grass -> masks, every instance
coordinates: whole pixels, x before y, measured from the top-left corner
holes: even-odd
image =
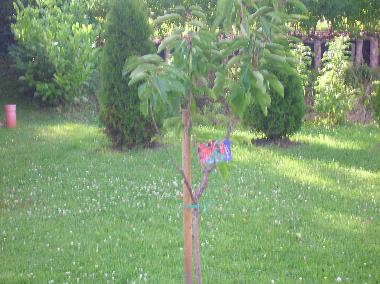
[[[182,279],[182,220],[181,177],[173,168],[163,149],[122,152],[113,152],[100,127],[74,117],[45,112],[24,99],[17,99],[18,129],[0,129],[0,283],[180,283]],[[234,134],[233,159],[228,180],[224,182],[216,172],[212,176],[204,200],[205,207],[201,213],[201,250],[205,283],[330,283],[334,282],[361,283],[380,283],[380,147],[380,130],[378,126],[347,126],[331,129],[308,125],[292,139],[305,144],[298,147],[283,149],[251,146],[248,142],[253,134],[238,130]],[[198,126],[196,132],[198,140],[214,137],[222,137],[222,130]],[[178,139],[169,133],[167,137],[173,157],[180,163],[180,147]],[[0,102],[1,106],[12,98],[9,87],[4,87]],[[197,163],[193,158],[193,182],[200,181],[200,172]]]

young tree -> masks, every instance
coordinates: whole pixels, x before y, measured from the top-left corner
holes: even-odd
[[[284,22],[292,18],[281,12],[282,7],[276,3],[263,6],[262,1],[255,2],[236,0],[218,0],[214,24],[211,29],[206,23],[206,17],[201,8],[193,5],[188,11],[181,7],[177,7],[175,12],[156,18],[156,25],[166,21],[178,22],[171,34],[163,40],[158,49],[158,53],[167,48],[172,51],[169,59],[166,63],[157,55],[151,54],[129,60],[126,66],[126,71],[130,77],[129,85],[140,83],[138,90],[141,108],[145,115],[152,114],[155,108],[164,106],[177,116],[180,109],[182,114],[183,138],[183,165],[180,171],[183,177],[184,199],[184,270],[186,283],[192,283],[191,240],[191,222],[189,218],[193,209],[195,269],[198,283],[202,282],[199,245],[199,202],[207,186],[210,173],[216,168],[216,164],[204,165],[202,169],[203,175],[199,184],[195,189],[191,186],[190,175],[190,149],[191,113],[196,111],[194,97],[205,93],[215,97],[223,97],[235,115],[241,116],[251,101],[256,101],[265,114],[270,101],[269,89],[277,92],[280,96],[284,96],[284,88],[276,76],[265,68],[265,64],[272,64],[274,69],[291,72],[296,72],[288,63],[292,58],[288,57],[284,45],[287,41],[287,29]],[[207,74],[210,69],[216,70],[216,77],[212,91],[208,87]],[[226,136],[228,139],[233,125],[232,121],[227,128]],[[221,172],[225,172],[225,164],[217,164]]]

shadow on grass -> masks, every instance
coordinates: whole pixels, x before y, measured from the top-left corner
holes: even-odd
[[[300,181],[285,173],[286,169],[279,170],[277,161],[271,160],[271,154],[277,154],[275,149],[268,148],[258,154],[257,149],[253,148],[249,152],[256,157],[245,162],[239,161],[231,172],[231,178],[236,181],[229,191],[222,191],[223,183],[211,181],[210,198],[214,198],[217,205],[205,213],[203,224],[216,218],[222,228],[217,231],[221,240],[217,242],[216,249],[205,252],[210,257],[231,259],[229,267],[231,274],[241,275],[243,282],[245,272],[253,279],[263,281],[270,275],[275,279],[281,279],[287,283],[294,282],[302,274],[308,282],[320,282],[327,277],[331,282],[340,272],[352,279],[368,279],[368,274],[374,273],[378,264],[376,246],[379,229],[375,204],[367,192],[351,192],[350,186],[333,184],[333,188],[324,187],[323,183],[332,183],[333,179],[323,171],[319,171],[321,184]],[[214,272],[213,281],[221,280],[217,274],[223,275],[223,264],[218,262],[210,269]],[[303,163],[310,163],[306,160],[296,166],[294,173],[302,172]],[[359,269],[363,263],[367,263],[367,268]],[[336,178],[341,178],[344,173],[338,172]],[[208,239],[212,233],[203,232]],[[263,157],[269,157],[266,161],[262,162]]]

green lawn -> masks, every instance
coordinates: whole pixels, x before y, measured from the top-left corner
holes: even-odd
[[[59,115],[41,110],[24,100],[18,99],[18,129],[0,129],[0,283],[180,283],[182,279],[182,217],[181,180],[163,149],[120,152],[111,150],[101,128],[93,123],[80,122],[77,117]],[[343,126],[332,130],[309,125],[292,139],[305,144],[287,149],[253,146],[248,143],[252,135],[243,131],[236,131],[233,152],[234,157],[228,181],[223,181],[217,173],[211,176],[210,185],[204,197],[205,208],[201,213],[201,250],[205,283],[331,283],[335,282],[360,283],[380,283],[380,130],[378,126]],[[167,137],[168,149],[180,164],[180,141],[170,133]],[[196,131],[199,141],[208,137],[222,138],[222,132],[216,129],[198,127]],[[200,177],[199,165],[193,160],[193,181],[198,181]],[[0,105],[11,101],[4,92],[0,99]]]

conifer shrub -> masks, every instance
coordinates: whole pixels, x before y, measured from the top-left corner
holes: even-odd
[[[297,74],[273,72],[284,86],[284,97],[282,98],[278,93],[270,89],[271,103],[268,109],[268,113],[266,117],[258,104],[254,102],[249,106],[243,116],[243,124],[250,129],[264,133],[266,137],[271,140],[275,140],[287,137],[300,129],[302,125],[306,107],[305,106],[303,94],[303,89],[301,81]]]
[[[155,133],[155,129],[151,119],[143,116],[140,112],[140,103],[136,86],[128,87],[128,76],[123,76],[123,67],[127,58],[134,56],[140,56],[154,51],[154,46],[149,38],[151,34],[151,28],[148,22],[145,8],[140,0],[113,0],[110,5],[110,9],[107,19],[105,34],[105,43],[100,70],[100,86],[99,97],[100,117],[105,126],[105,130],[115,148],[132,148],[139,145],[144,146],[149,146],[151,139]]]

